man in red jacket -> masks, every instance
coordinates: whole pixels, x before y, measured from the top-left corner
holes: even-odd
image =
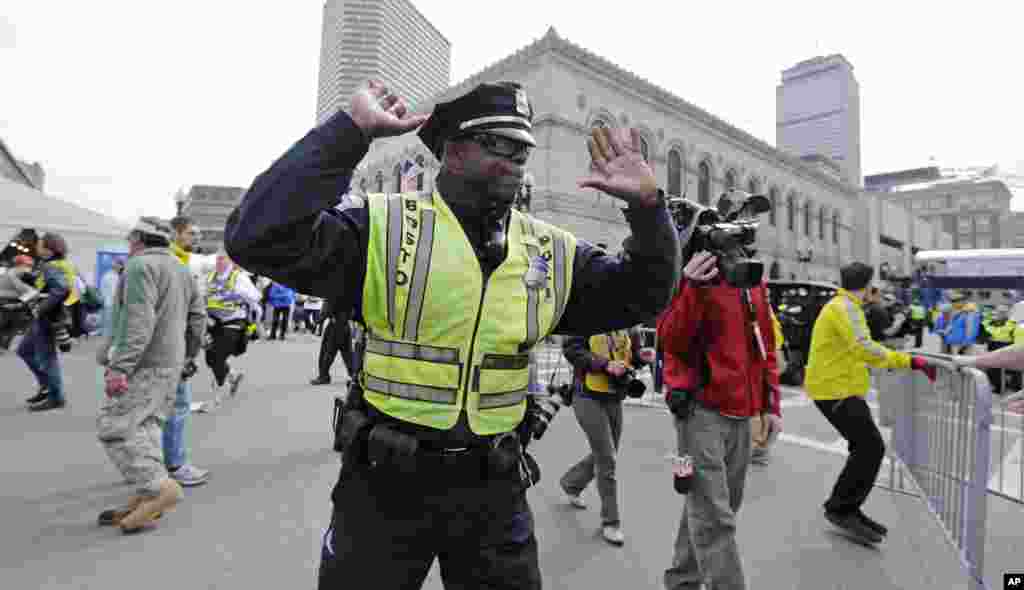
[[[746,586],[735,536],[737,513],[740,507],[751,450],[750,418],[762,414],[775,432],[781,431],[781,422],[774,333],[765,284],[748,289],[734,288],[719,277],[715,257],[706,252],[697,252],[686,264],[678,293],[658,320],[657,336],[665,354],[664,378],[667,404],[674,415],[680,455],[692,457],[693,473],[677,536],[672,566],[665,571],[664,582],[667,590],[699,589],[706,580],[714,590],[743,590]]]

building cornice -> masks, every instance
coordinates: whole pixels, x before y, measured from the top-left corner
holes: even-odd
[[[41,191],[41,187],[36,186],[30,175],[26,172],[21,163],[13,154],[9,149],[1,137],[0,140],[0,152],[2,152],[4,158],[11,162],[13,166],[21,175],[25,181],[26,185],[34,189]]]

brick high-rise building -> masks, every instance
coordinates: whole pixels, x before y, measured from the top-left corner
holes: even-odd
[[[396,93],[413,106],[447,89],[450,82],[451,43],[407,0],[327,0],[324,5],[316,121],[320,124],[341,109],[347,108],[349,99],[360,84],[371,78],[381,79]]]

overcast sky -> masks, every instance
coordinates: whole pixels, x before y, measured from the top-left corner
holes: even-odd
[[[319,0],[260,2],[233,0],[151,2],[6,0],[0,19],[0,135],[20,159],[41,162],[47,173],[46,192],[130,220],[141,214],[170,216],[176,188],[193,184],[247,185],[314,123],[323,2]],[[658,2],[647,0],[619,3],[537,0],[495,3],[416,0],[415,4],[452,43],[452,82],[458,82],[542,36],[551,25],[563,36],[774,145],[776,92],[782,70],[815,55],[842,53],[852,64],[861,89],[862,163],[865,174],[929,165],[932,156],[939,166],[999,165],[1024,175],[1024,83],[1020,29],[1024,2],[976,0],[953,11],[933,2]],[[1019,190],[1013,208],[1024,209],[1024,190]]]

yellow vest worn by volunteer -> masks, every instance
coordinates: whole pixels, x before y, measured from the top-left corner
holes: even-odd
[[[464,408],[471,431],[482,436],[512,431],[524,417],[529,379],[529,350],[554,329],[565,310],[571,288],[576,241],[572,235],[512,209],[507,235],[507,257],[484,285],[481,266],[458,221],[438,192],[431,194],[372,194],[368,196],[370,228],[362,306],[368,334],[361,381],[365,400],[381,412],[397,419],[440,430],[452,429]]]
[[[235,312],[241,308],[240,302],[233,300],[225,300],[226,297],[234,292],[236,281],[240,271],[236,268],[231,271],[226,279],[222,282],[218,281],[216,271],[210,273],[207,278],[208,291],[207,292],[207,309],[213,311]]]
[[[588,343],[590,351],[595,355],[615,361],[622,361],[628,366],[632,366],[632,343],[627,331],[619,331],[591,336]],[[611,393],[615,391],[607,374],[603,372],[587,372],[585,379],[585,387],[590,391],[602,393]]]
[[[69,292],[63,303],[64,306],[72,306],[80,300],[80,294],[76,284],[77,270],[71,262],[62,258],[63,259],[50,260],[44,264],[49,264],[62,271],[68,286]],[[45,276],[41,272],[36,281],[36,289],[40,291],[45,288]]]
[[[984,322],[984,326],[992,341],[1010,344],[1019,344],[1024,338],[1024,330],[1015,322],[1008,320],[998,326],[992,322]]]
[[[804,386],[809,396],[815,400],[835,400],[853,396],[864,396],[868,391],[870,383],[868,366],[879,368],[910,368],[911,355],[886,348],[871,339],[860,300],[844,289],[840,289],[830,302],[824,306],[814,324]]]

